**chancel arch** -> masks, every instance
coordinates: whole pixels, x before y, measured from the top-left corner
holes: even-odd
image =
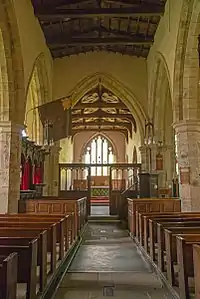
[[[100,80],[103,87],[108,90],[121,100],[127,107],[130,111],[130,112],[134,117],[136,125],[142,140],[144,136],[144,123],[147,115],[139,100],[136,97],[125,85],[120,82],[113,76],[107,73],[103,73],[99,72],[84,78],[74,87],[66,98],[66,100],[71,99],[73,108],[79,101],[83,97],[97,86]]]

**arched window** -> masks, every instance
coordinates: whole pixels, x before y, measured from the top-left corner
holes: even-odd
[[[83,156],[83,162],[87,164],[111,164],[115,162],[115,156],[113,152],[113,147],[111,143],[103,136],[99,135],[94,138],[87,144],[86,149]],[[91,175],[93,176],[98,175],[96,176],[108,175],[108,169],[107,167],[99,166],[95,166],[91,168]]]

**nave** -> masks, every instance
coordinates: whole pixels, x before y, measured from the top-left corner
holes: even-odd
[[[133,298],[144,299],[171,299],[172,297],[163,286],[161,281],[155,273],[149,263],[144,259],[133,240],[129,236],[127,231],[122,227],[118,221],[114,222],[107,220],[107,223],[99,221],[99,223],[89,223],[83,236],[83,240],[79,249],[67,273],[64,277],[55,295],[54,299],[79,299],[100,298],[112,296],[115,298],[125,298],[129,299]]]

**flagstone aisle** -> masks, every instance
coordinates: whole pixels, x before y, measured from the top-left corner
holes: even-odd
[[[153,271],[148,263],[144,260],[133,241],[129,238],[127,231],[123,230],[118,223],[89,223],[88,227],[83,237],[83,242],[71,266],[69,271],[64,278],[56,295],[55,299],[96,299],[108,297],[112,297],[122,299],[135,299],[173,299],[163,287],[159,279]]]

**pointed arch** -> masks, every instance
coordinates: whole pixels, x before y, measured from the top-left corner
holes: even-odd
[[[82,79],[74,88],[70,93],[70,97],[72,98],[72,106],[74,106],[81,98],[98,84],[99,80],[100,79],[101,79],[102,85],[106,88],[112,92],[124,102],[129,109],[135,118],[140,134],[142,140],[144,136],[144,127],[145,119],[147,119],[147,115],[146,115],[145,111],[139,101],[136,97],[127,87],[122,84],[115,78],[111,75],[109,75],[105,73],[98,72]]]
[[[111,137],[107,134],[103,132],[96,132],[86,140],[82,147],[80,157],[80,162],[81,160],[83,155],[88,144],[96,137],[101,136],[108,140],[112,146],[114,150],[116,158],[117,161],[118,159],[118,152],[117,147],[115,143]]]
[[[0,71],[0,91],[1,89],[0,98],[0,120],[5,121],[12,121],[19,124],[23,124],[23,121],[25,109],[25,94],[24,81],[23,62],[21,48],[20,44],[20,40],[14,6],[12,0],[5,0],[3,4],[1,4],[0,15],[0,56],[1,60]]]
[[[50,98],[50,90],[49,81],[46,70],[45,63],[44,55],[42,52],[36,59],[34,63],[26,93],[26,102],[25,123],[30,138],[39,144],[42,144],[43,140],[43,128],[37,107],[42,105],[48,102]]]

